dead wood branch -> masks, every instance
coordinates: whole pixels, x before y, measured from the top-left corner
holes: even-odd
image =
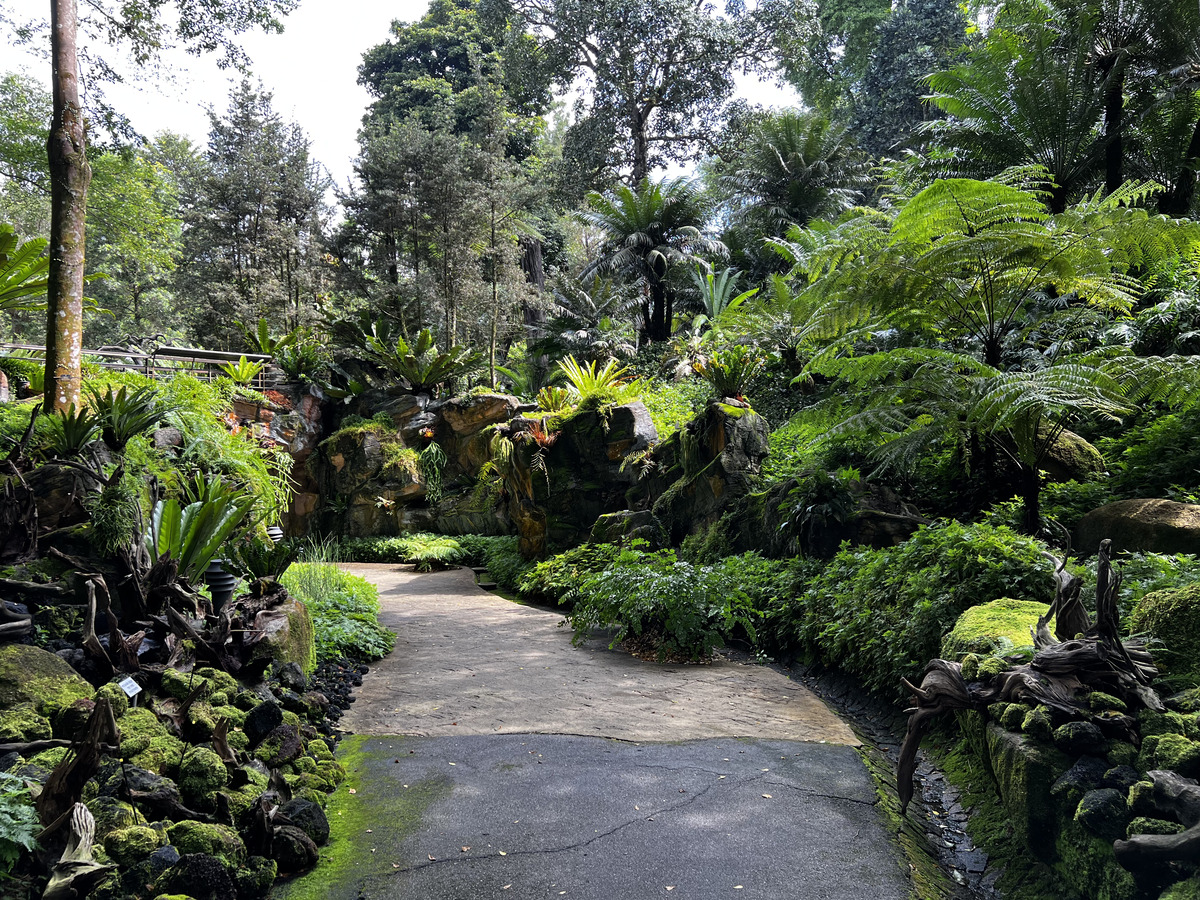
[[[97,772],[102,754],[107,746],[120,743],[120,733],[116,724],[110,701],[102,696],[96,704],[89,718],[84,736],[72,745],[69,752],[52,772],[36,804],[39,820],[44,825],[52,822],[70,810],[80,799],[85,784]]]
[[[65,851],[53,868],[49,882],[42,896],[42,900],[71,900],[86,896],[100,879],[116,866],[97,862],[93,857],[91,850],[94,838],[95,822],[91,812],[81,803],[76,802],[70,810],[70,834]]]

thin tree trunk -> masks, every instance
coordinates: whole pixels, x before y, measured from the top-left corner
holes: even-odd
[[[1186,160],[1173,188],[1159,198],[1159,210],[1162,214],[1173,217],[1182,217],[1187,215],[1195,193],[1197,174],[1195,160],[1200,159],[1200,120],[1198,118],[1185,156]]]
[[[1115,77],[1108,87],[1105,99],[1104,130],[1107,143],[1105,149],[1106,171],[1106,194],[1111,194],[1119,188],[1123,182],[1123,148],[1122,119],[1124,98],[1122,73]],[[1110,62],[1104,72],[1107,77],[1112,67],[1121,63]]]
[[[92,172],[86,158],[86,137],[79,89],[76,38],[76,8],[74,0],[52,0],[52,53],[53,115],[47,147],[51,184],[51,214],[46,343],[45,409],[65,410],[80,403],[86,200]]]

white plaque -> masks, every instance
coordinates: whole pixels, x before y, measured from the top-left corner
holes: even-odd
[[[118,683],[128,697],[132,698],[137,694],[141,692],[142,688],[133,677],[127,677]]]

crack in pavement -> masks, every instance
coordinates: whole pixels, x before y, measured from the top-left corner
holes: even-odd
[[[653,820],[656,816],[668,814],[685,808],[695,803],[712,790],[716,785],[709,785],[682,802],[659,809],[642,816],[620,823],[608,830],[573,844],[536,850],[524,850],[509,852],[500,852],[468,856],[437,859],[411,866],[398,868],[392,874],[412,873],[444,864],[454,865],[462,862],[495,860],[503,857],[525,857],[551,855],[578,850],[611,836],[627,828],[639,823]]]

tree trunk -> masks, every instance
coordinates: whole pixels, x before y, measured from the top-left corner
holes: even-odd
[[[80,405],[86,199],[92,172],[86,158],[84,117],[79,94],[75,0],[52,0],[52,51],[53,115],[47,147],[51,184],[51,213],[46,344],[45,409],[63,410]]]
[[[1022,528],[1025,533],[1032,536],[1037,535],[1041,528],[1040,513],[1040,498],[1041,476],[1037,470],[1021,463],[1019,475],[1020,483],[1020,492],[1023,505]]]
[[[632,186],[638,190],[648,180],[649,172],[649,160],[648,137],[646,130],[648,116],[644,115],[636,103],[632,103],[631,108],[629,125],[631,133],[633,156],[631,175]]]
[[[1197,177],[1197,168],[1194,160],[1200,159],[1200,120],[1198,118],[1185,155],[1185,162],[1173,188],[1159,197],[1159,212],[1165,215],[1178,218],[1186,216],[1190,208],[1195,192]]]
[[[1110,194],[1117,190],[1123,182],[1123,156],[1122,119],[1124,98],[1123,89],[1123,71],[1114,76],[1106,91],[1105,101],[1104,130],[1106,141],[1105,154],[1106,194]],[[1111,60],[1106,63],[1101,61],[1101,68],[1106,77],[1110,76],[1112,67],[1122,64]]]
[[[651,307],[651,314],[647,336],[648,340],[652,342],[667,341],[670,336],[666,313],[666,286],[660,281],[652,281],[650,285]]]

